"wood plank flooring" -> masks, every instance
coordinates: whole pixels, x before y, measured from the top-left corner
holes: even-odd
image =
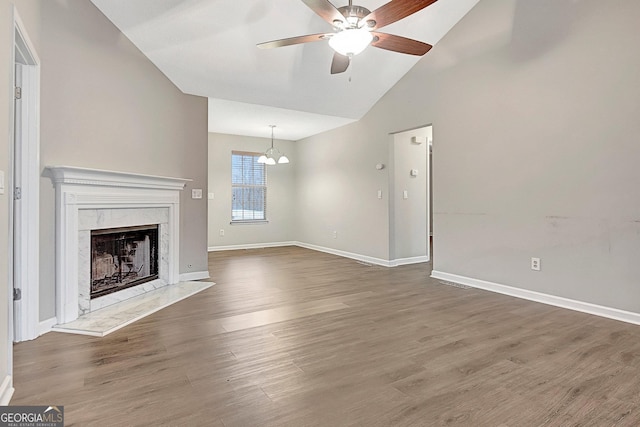
[[[156,425],[201,426],[640,426],[640,327],[474,289],[459,289],[429,278],[430,264],[388,268],[364,265],[348,259],[294,247],[211,253],[208,264],[215,286],[103,338],[50,333],[33,341],[17,344],[14,351],[15,394],[11,405],[65,405],[66,425],[119,426]]]

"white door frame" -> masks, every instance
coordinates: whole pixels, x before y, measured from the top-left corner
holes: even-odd
[[[431,127],[431,138],[428,138],[427,143],[427,168],[426,172],[427,186],[426,184],[427,194],[426,198],[427,204],[427,256],[433,267],[433,258],[432,247],[433,231],[432,227],[433,217],[432,219],[433,213],[432,201],[433,197],[432,166],[432,155],[433,133],[433,125],[429,124],[427,127]]]
[[[12,303],[13,313],[11,319],[14,323],[12,330],[13,341],[23,341],[33,339],[39,336],[39,192],[40,167],[39,148],[40,134],[40,61],[15,7],[13,11],[14,22],[13,59],[14,83],[21,80],[22,90],[21,99],[15,103],[12,112],[15,118],[12,120],[13,134],[11,173],[9,174],[10,224],[9,255],[11,284],[21,292],[21,299]],[[20,186],[20,196],[18,200],[16,186]]]

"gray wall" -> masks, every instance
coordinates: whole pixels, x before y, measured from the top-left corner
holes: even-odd
[[[298,240],[305,243],[385,260],[389,260],[389,167],[379,171],[375,166],[379,163],[388,164],[388,143],[393,140],[387,129],[371,122],[371,128],[363,120],[326,133],[307,138],[296,143],[298,161],[296,165],[298,188],[297,206],[298,224]],[[383,199],[377,199],[377,190],[383,190]],[[338,234],[333,237],[334,230]]]
[[[230,225],[231,217],[231,151],[264,152],[271,144],[270,138],[261,138],[209,133],[209,192],[214,193],[214,199],[209,201],[209,225],[208,246],[213,247],[281,242],[288,242],[294,240],[296,227],[295,202],[296,190],[295,167],[297,160],[294,142],[274,139],[274,146],[287,155],[291,163],[267,167],[267,213],[268,223]],[[224,236],[219,235],[220,228],[225,230]]]
[[[483,0],[358,123],[301,141],[298,155],[304,167],[298,171],[300,187],[310,189],[300,205],[303,240],[331,246],[325,230],[341,220],[351,228],[348,242],[340,243],[355,252],[384,257],[387,246],[383,235],[387,220],[384,206],[376,205],[375,189],[385,183],[372,167],[385,156],[389,133],[432,122],[434,135],[434,268],[440,271],[622,309],[640,312],[640,262],[640,207],[635,196],[640,173],[636,160],[640,158],[640,61],[639,2],[631,0],[612,2],[557,0]],[[530,271],[530,257],[542,257],[542,272]],[[312,167],[315,153],[327,157],[328,165]],[[352,214],[357,205],[360,215]]]
[[[207,199],[191,200],[191,188],[201,188],[207,191],[207,99],[184,95],[87,0],[46,1],[38,0],[23,0],[25,4],[39,6],[41,14],[38,31],[41,39],[36,47],[42,63],[41,86],[41,166],[66,165],[187,178],[194,179],[181,195],[180,272],[207,271],[206,235]],[[54,316],[54,190],[49,178],[41,178],[40,319],[44,320]]]
[[[513,2],[513,29],[507,42],[438,74],[433,123],[437,142],[434,146],[435,269],[617,308],[640,312],[639,264],[634,261],[640,254],[640,205],[634,200],[640,173],[636,163],[639,157],[640,69],[639,31],[640,2],[626,0],[613,3],[560,1]],[[492,10],[508,7],[499,1],[484,1],[457,35],[472,38],[475,31],[492,23]],[[542,272],[532,272],[528,265],[531,256],[542,257]]]

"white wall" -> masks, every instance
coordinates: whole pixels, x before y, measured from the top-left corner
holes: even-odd
[[[267,166],[267,215],[268,223],[240,224],[231,225],[231,151],[244,151],[262,153],[272,144],[270,138],[261,138],[209,133],[209,192],[214,193],[214,200],[209,200],[208,215],[209,220],[208,245],[210,249],[218,249],[230,246],[269,243],[291,242],[294,238],[296,227],[295,202],[296,190],[295,167],[297,160],[294,142],[275,139],[274,146],[287,155],[291,163]],[[224,229],[224,236],[220,236],[219,231]]]
[[[343,223],[350,228],[349,242],[342,244],[354,251],[385,257],[385,207],[378,207],[371,193],[384,183],[371,167],[385,156],[388,133],[432,122],[434,129],[434,268],[440,271],[640,313],[640,263],[640,207],[635,196],[639,180],[640,136],[640,31],[640,2],[629,0],[605,3],[592,0],[483,0],[358,123],[300,141],[299,155],[306,166],[317,152],[335,161],[343,153],[349,159],[338,167],[301,168],[298,178],[301,188],[311,189],[300,205],[306,219],[300,231],[309,239],[329,245],[324,222],[340,221],[345,202],[359,207],[360,215],[349,215]],[[530,257],[542,257],[542,272],[530,270]]]

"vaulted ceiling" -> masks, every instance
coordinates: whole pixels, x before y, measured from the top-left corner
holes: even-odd
[[[256,48],[257,43],[301,35],[333,31],[331,27],[300,0],[91,0],[182,92],[209,98],[209,132],[215,132],[266,137],[270,135],[270,124],[276,124],[276,138],[296,140],[358,120],[421,58],[369,47],[362,53],[354,57],[348,70],[343,74],[330,75],[330,67],[333,51],[325,41],[265,50]],[[440,0],[421,11],[384,28],[384,32],[411,38],[434,45],[480,0]],[[385,4],[387,0],[358,0],[354,3],[373,10]],[[333,2],[338,7],[348,4],[346,0]]]

